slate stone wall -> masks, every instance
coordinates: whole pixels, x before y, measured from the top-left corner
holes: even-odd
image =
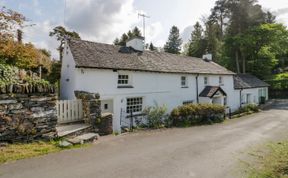
[[[101,119],[99,123],[98,122],[99,134],[101,135],[105,135],[112,134],[113,132],[113,124],[112,126],[113,119],[113,115],[110,113],[106,113],[101,115]]]
[[[101,106],[100,95],[97,93],[91,93],[83,91],[76,91],[74,92],[77,99],[81,99],[82,101],[83,109],[83,113],[84,121],[87,123],[92,125],[95,130],[95,132],[98,128],[97,125],[99,121],[101,118]]]
[[[0,94],[0,142],[17,142],[30,141],[38,139],[51,139],[56,137],[57,112],[56,107],[57,96],[54,92],[54,88],[45,89],[39,88],[38,93],[29,93],[19,89],[18,92],[14,90],[15,93],[5,93]],[[15,87],[18,88],[23,88],[21,87]],[[44,93],[39,92],[43,91]]]

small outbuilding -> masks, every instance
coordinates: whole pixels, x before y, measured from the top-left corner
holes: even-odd
[[[238,74],[234,76],[234,87],[235,91],[237,91],[239,95],[240,107],[249,104],[260,104],[265,103],[268,99],[268,90],[269,84],[257,78],[257,77],[250,74]]]

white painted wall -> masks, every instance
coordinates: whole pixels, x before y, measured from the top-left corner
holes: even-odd
[[[256,104],[257,106],[260,102],[259,98],[261,97],[261,93],[259,93],[259,91],[260,89],[264,89],[265,94],[266,98],[267,101],[268,99],[268,87],[264,87],[264,88],[256,88],[244,89],[241,91],[242,99],[240,99],[240,90],[234,90],[238,93],[239,99],[237,100],[242,100],[242,106],[244,106],[248,104]],[[251,99],[250,103],[247,100],[247,94],[250,94],[251,95]]]
[[[224,90],[227,95],[227,106],[229,106],[230,107],[232,111],[234,111],[238,109],[240,104],[238,95],[235,94],[234,85],[233,75],[222,75],[221,74],[223,83],[221,84],[219,84],[219,75],[200,75],[198,80],[199,90],[199,95],[203,89],[204,89],[206,85],[204,83],[204,77],[208,77],[208,82],[207,86],[219,86]],[[210,103],[213,101],[206,99],[208,98],[199,98],[199,101],[205,103]]]
[[[98,69],[83,69],[75,68],[75,86],[74,90],[84,90],[90,92],[98,92],[100,95],[102,100],[106,100],[113,99],[114,121],[114,131],[120,131],[120,124],[119,117],[124,118],[126,114],[126,98],[131,97],[143,97],[143,106],[154,106],[156,103],[161,106],[165,104],[167,107],[169,112],[176,107],[180,105],[185,101],[192,100],[196,103],[197,99],[196,94],[196,75],[185,75],[187,78],[188,88],[181,88],[181,74],[154,73],[131,71],[117,71]],[[228,95],[228,105],[233,105],[234,100],[233,95],[234,90],[233,87],[233,75],[226,76],[222,76],[224,83],[222,87]],[[128,74],[131,79],[131,85],[135,88],[117,88],[118,73],[123,74]],[[219,76],[208,75],[210,85],[219,85]],[[199,94],[204,88],[204,77],[200,75],[198,79],[199,87]]]
[[[60,99],[64,100],[71,99],[75,99],[74,91],[75,87],[75,62],[73,58],[72,54],[69,47],[68,48],[66,43],[64,46],[62,64],[61,70],[60,89]]]

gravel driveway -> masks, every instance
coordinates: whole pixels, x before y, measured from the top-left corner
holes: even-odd
[[[0,177],[19,178],[93,178],[112,178],[116,177],[121,178],[137,178],[141,177],[170,178],[170,177],[177,178],[193,177],[198,178],[210,178],[238,177],[237,169],[239,166],[239,159],[242,159],[250,148],[270,140],[285,138],[288,136],[288,101],[281,100],[277,102],[269,109],[265,111],[245,117],[228,121],[222,124],[218,124],[210,126],[161,130],[135,133],[115,137],[109,136],[93,146],[87,148],[76,150],[70,150],[35,158],[8,163],[0,166]]]

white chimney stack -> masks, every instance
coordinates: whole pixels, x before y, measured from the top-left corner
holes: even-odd
[[[207,54],[203,55],[202,59],[208,61],[212,61],[212,54]]]
[[[130,39],[126,42],[126,45],[127,47],[131,47],[135,50],[140,51],[144,51],[145,44],[144,43],[144,37],[134,37]]]

